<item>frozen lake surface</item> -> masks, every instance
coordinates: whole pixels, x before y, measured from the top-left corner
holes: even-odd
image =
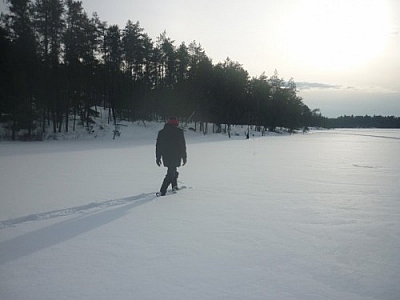
[[[188,164],[179,169],[181,184],[189,187],[175,195],[159,198],[155,197],[166,170],[155,165],[154,143],[160,124],[154,126],[126,128],[120,139],[99,138],[31,143],[0,142],[0,299],[302,299],[397,300],[400,296],[400,130],[346,130],[316,131],[306,134],[253,137],[246,141],[241,135],[230,140],[224,135],[205,136],[187,131]]]

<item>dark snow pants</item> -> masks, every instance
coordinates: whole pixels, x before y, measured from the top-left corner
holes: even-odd
[[[161,194],[165,194],[169,185],[171,184],[173,189],[177,187],[177,181],[179,174],[177,171],[177,167],[168,167],[167,173],[165,177],[160,190]]]

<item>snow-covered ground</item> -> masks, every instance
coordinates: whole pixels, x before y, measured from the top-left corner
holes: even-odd
[[[229,139],[223,135],[201,135],[187,130],[188,164],[179,169],[181,184],[188,187],[174,195],[157,198],[154,194],[159,188],[166,169],[156,167],[154,149],[156,135],[162,124],[123,126],[121,136],[113,140],[110,132],[97,137],[27,143],[0,142],[0,299],[272,299],[302,299],[397,300],[400,296],[400,130],[350,130],[316,131],[307,134],[256,136],[247,140],[242,136]]]

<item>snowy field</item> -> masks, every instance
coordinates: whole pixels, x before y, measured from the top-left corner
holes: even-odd
[[[181,184],[188,188],[166,197],[155,197],[167,169],[155,165],[155,139],[161,124],[151,124],[146,127],[138,125],[122,128],[122,135],[113,141],[109,134],[101,137],[81,137],[75,140],[26,143],[0,142],[0,299],[202,299],[365,300],[400,300],[400,130],[350,130],[316,131],[306,134],[252,137],[247,141],[241,136],[230,139],[223,135],[202,135],[187,131],[188,164],[179,169]]]

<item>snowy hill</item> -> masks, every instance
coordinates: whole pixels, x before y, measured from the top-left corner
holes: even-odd
[[[204,135],[187,130],[188,164],[180,169],[180,184],[189,187],[173,195],[159,198],[155,195],[167,170],[156,166],[154,148],[156,135],[163,123],[135,124],[121,127],[121,135],[112,140],[112,128],[102,127],[106,134],[88,135],[30,143],[0,142],[0,149],[0,295],[1,299],[301,299],[347,299],[351,300],[380,299],[397,299],[400,294],[400,205],[399,200],[400,161],[393,158],[400,152],[400,130],[342,130],[313,132],[309,134],[256,136],[246,140],[243,135],[228,139],[226,135]]]

